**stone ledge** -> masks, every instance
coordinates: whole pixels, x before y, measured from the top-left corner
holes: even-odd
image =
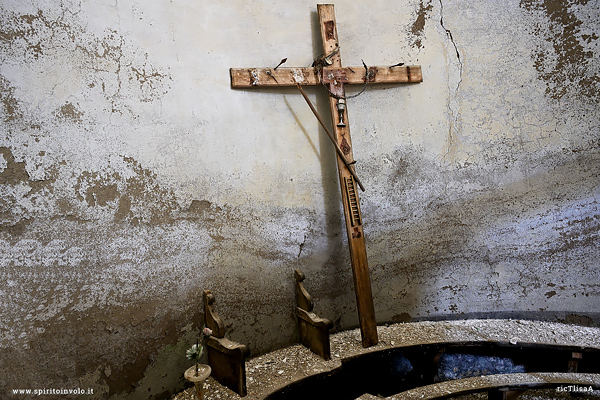
[[[300,344],[281,349],[247,360],[247,383],[248,395],[242,399],[253,400],[262,399],[270,393],[295,381],[314,375],[331,371],[341,366],[341,360],[347,358],[382,350],[422,344],[471,342],[504,342],[514,344],[523,343],[600,348],[600,328],[584,327],[559,323],[522,320],[480,320],[428,321],[378,326],[379,344],[366,349],[362,347],[360,333],[358,329],[341,332],[331,335],[331,360],[325,361]],[[210,378],[207,382],[206,399],[237,400],[242,398]],[[193,391],[189,389],[173,396],[171,400],[193,400]]]

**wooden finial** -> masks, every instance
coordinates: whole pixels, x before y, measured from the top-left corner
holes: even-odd
[[[210,290],[204,290],[203,295],[204,308],[205,316],[205,323],[208,328],[212,330],[212,336],[219,338],[223,338],[225,334],[224,325],[221,319],[214,310],[215,297]]]
[[[303,281],[305,280],[305,276],[303,272],[298,269],[297,268],[294,272],[296,283],[296,295],[298,307],[310,313],[313,309],[314,305],[310,295],[304,287]]]

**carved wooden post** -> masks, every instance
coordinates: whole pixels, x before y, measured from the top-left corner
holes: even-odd
[[[305,278],[304,273],[296,269],[294,273],[296,284],[297,314],[299,323],[301,343],[312,351],[326,360],[331,359],[330,350],[329,331],[332,327],[333,323],[327,319],[320,318],[312,311],[314,306],[312,299],[304,287],[303,282]]]
[[[247,392],[246,385],[245,358],[249,356],[250,352],[249,347],[232,341],[224,337],[225,332],[223,323],[221,319],[214,310],[215,297],[210,290],[204,290],[203,297],[206,326],[213,331],[212,335],[206,338],[206,345],[208,357],[208,362],[212,369],[212,375],[215,380],[242,396],[246,396]]]

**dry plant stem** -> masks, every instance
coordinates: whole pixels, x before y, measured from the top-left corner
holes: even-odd
[[[198,400],[203,400],[203,382],[198,383],[195,384],[195,390]]]
[[[352,175],[354,179],[358,184],[362,191],[365,191],[365,189],[353,168],[344,155],[341,149],[337,143],[333,135],[324,122],[318,113],[310,100],[303,89],[300,84],[297,83],[296,85],[309,106],[311,110],[327,134],[334,145],[338,154]]]
[[[198,359],[196,359],[195,362],[195,376],[198,376]],[[196,349],[198,349],[198,344],[199,346],[198,340],[197,338],[196,343]]]

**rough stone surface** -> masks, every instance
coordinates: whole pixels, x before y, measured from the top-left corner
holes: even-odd
[[[268,353],[247,361],[247,372],[248,396],[243,398],[247,400],[261,399],[275,390],[302,378],[331,370],[340,366],[342,359],[396,347],[435,343],[470,342],[515,342],[600,348],[600,328],[582,327],[557,323],[522,320],[465,320],[455,321],[404,323],[378,327],[378,333],[381,339],[379,344],[366,349],[362,347],[359,329],[341,332],[331,336],[331,360],[325,361],[299,344]],[[207,385],[207,398],[228,400],[241,399],[238,395],[209,378]],[[193,389],[187,389],[171,398],[171,400],[193,400]],[[596,374],[589,374],[595,383],[600,384],[600,376]],[[444,382],[450,386],[453,382]],[[418,399],[419,389],[415,389],[417,394]]]
[[[202,326],[202,289],[212,289],[229,338],[249,345],[255,355],[296,342],[293,271],[302,268],[319,316],[334,321],[336,331],[356,327],[357,320],[333,149],[301,97],[295,89],[231,90],[228,68],[274,66],[286,56],[286,66],[308,66],[321,52],[314,2],[170,1],[3,0],[0,8],[0,395],[3,399],[11,389],[46,387],[93,388],[93,398],[164,399],[183,387],[184,355]],[[377,318],[380,323],[499,315],[554,320],[590,325],[600,322],[600,210],[600,54],[599,3],[586,0],[532,0],[493,2],[414,0],[387,2],[344,0],[335,3],[344,65],[390,65],[400,62],[423,65],[423,84],[370,88],[347,104],[358,173],[366,187],[361,202]],[[307,90],[322,115],[328,115],[324,91],[317,88]]]
[[[568,400],[573,399],[573,393],[566,391],[561,392],[554,389],[533,389],[519,395],[519,399],[524,400]],[[478,393],[467,395],[454,397],[455,400],[488,400],[488,394],[484,392],[482,393]],[[600,396],[600,391],[597,390],[590,393],[578,393],[576,398],[582,399],[597,400]]]

